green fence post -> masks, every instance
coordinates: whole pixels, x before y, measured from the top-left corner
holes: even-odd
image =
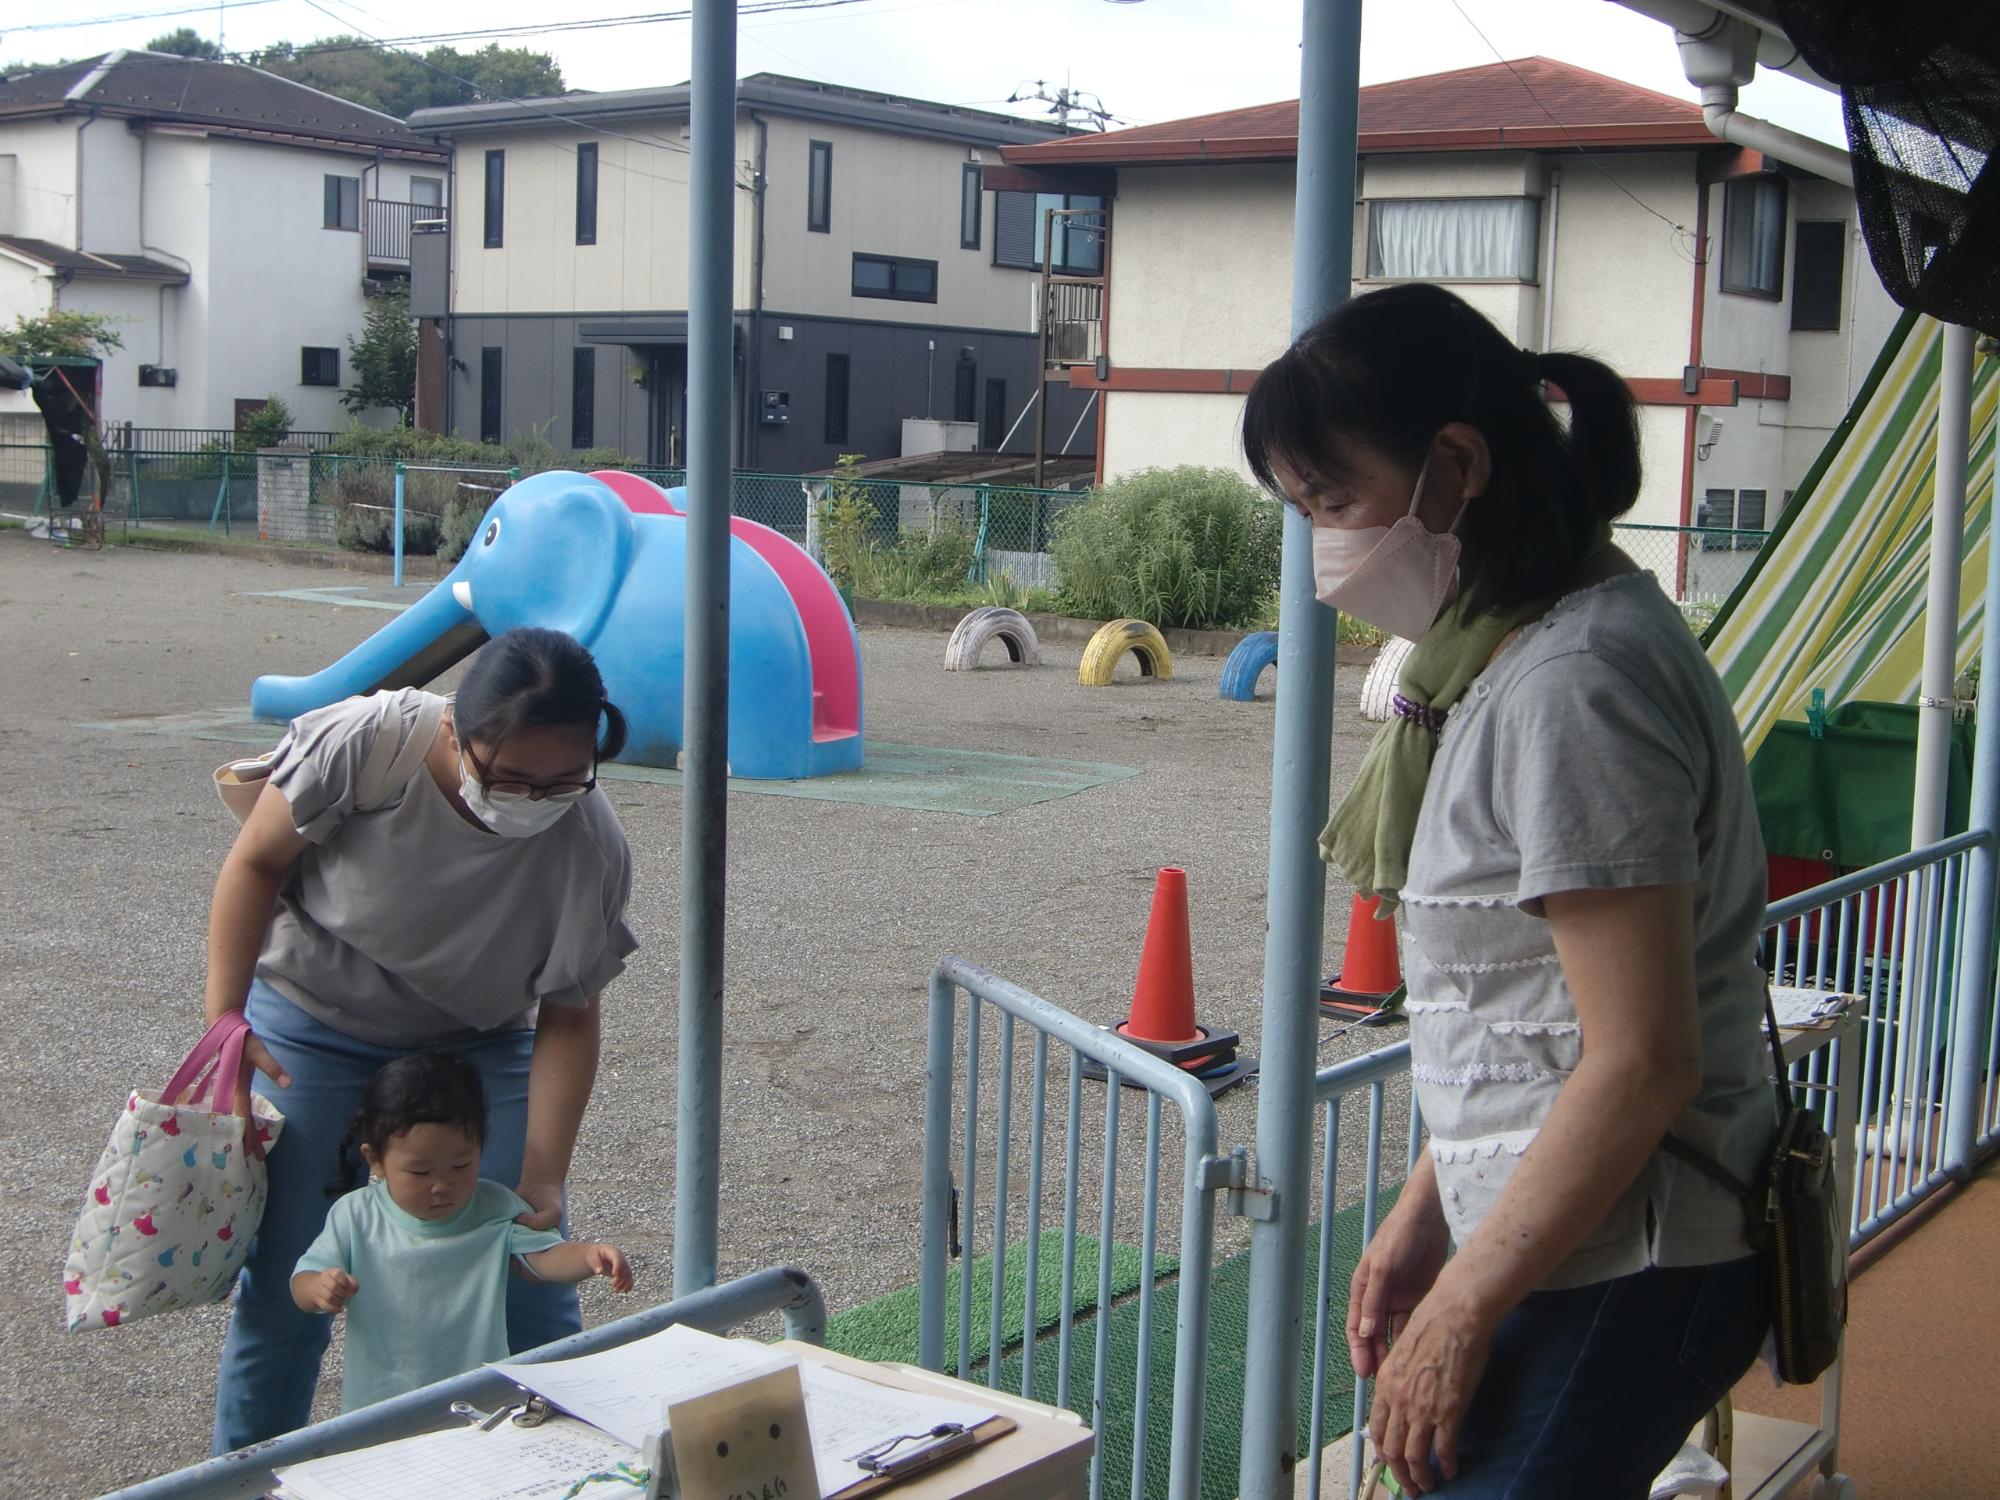
[[[142,463],[140,453],[128,449],[128,510],[126,530],[128,534],[140,524],[142,519],[141,484]]]
[[[978,490],[980,520],[975,542],[973,559],[967,575],[967,583],[975,585],[983,583],[985,575],[984,562],[990,518],[991,486],[981,485]]]

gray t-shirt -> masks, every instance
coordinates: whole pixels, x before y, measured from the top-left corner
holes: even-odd
[[[1696,639],[1649,573],[1622,575],[1561,600],[1483,673],[1448,715],[1418,823],[1403,901],[1413,1072],[1453,1241],[1462,1245],[1491,1209],[1581,1055],[1580,1029],[1539,898],[1574,890],[1691,884],[1695,887],[1696,978],[1703,1046],[1703,1088],[1673,1131],[1748,1179],[1775,1129],[1769,1050],[1761,1037],[1764,979],[1755,959],[1766,901],[1765,856],[1733,708]],[[1662,1266],[1709,1264],[1749,1253],[1741,1204],[1699,1172],[1657,1153],[1609,1215],[1545,1286],[1571,1287]]]
[[[483,1031],[533,1025],[538,1003],[581,1005],[619,973],[638,942],[623,918],[631,886],[631,859],[623,830],[602,791],[590,793],[550,828],[527,838],[501,837],[467,822],[424,769],[379,810],[355,810],[355,784],[378,724],[377,699],[353,698],[298,718],[279,746],[270,779],[290,803],[294,825],[310,843],[286,878],[256,973],[313,1017],[360,1040],[386,1046],[449,1045]],[[396,694],[403,736],[411,732],[423,694],[405,689]]]

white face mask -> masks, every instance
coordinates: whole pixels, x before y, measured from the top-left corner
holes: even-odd
[[[490,793],[460,757],[461,778],[460,795],[468,810],[495,834],[505,837],[528,837],[543,832],[557,822],[575,805],[573,800],[548,798],[537,801],[523,796]]]
[[[1312,536],[1315,585],[1319,600],[1398,637],[1416,641],[1429,631],[1454,591],[1461,545],[1455,533],[1458,517],[1445,533],[1430,532],[1416,515],[1429,459],[1418,474],[1409,511],[1392,525],[1350,529],[1314,526]]]

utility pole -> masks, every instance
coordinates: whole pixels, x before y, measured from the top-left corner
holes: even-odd
[[[1102,134],[1111,123],[1118,123],[1102,104],[1101,98],[1094,93],[1075,89],[1066,83],[1053,88],[1046,81],[1038,79],[1019,84],[1008,98],[1007,103],[1043,102],[1050,106],[1048,112],[1066,132],[1070,127],[1070,116],[1074,114],[1082,117],[1092,129]]]

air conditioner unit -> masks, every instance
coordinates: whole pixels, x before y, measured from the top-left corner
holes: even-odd
[[[138,383],[141,387],[174,388],[177,383],[177,370],[172,367],[165,367],[147,364],[142,364],[138,371]]]

